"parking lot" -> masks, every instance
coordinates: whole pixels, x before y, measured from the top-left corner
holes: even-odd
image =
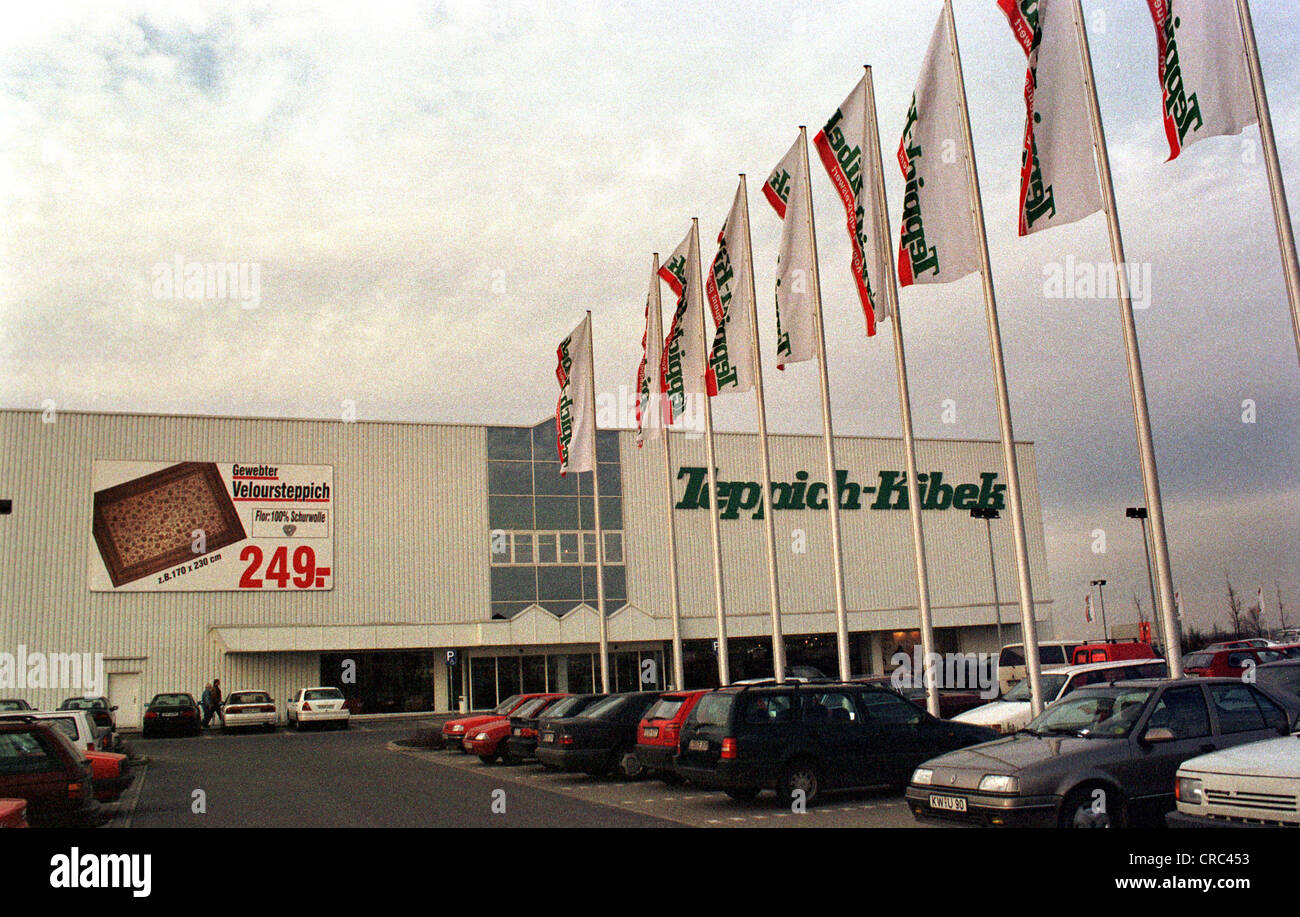
[[[457,751],[417,750],[396,745],[423,725],[419,720],[355,721],[349,730],[296,732],[284,729],[268,734],[225,734],[213,729],[196,738],[129,738],[130,748],[144,760],[133,787],[118,804],[108,808],[113,817],[106,827],[427,827],[435,826],[518,827],[911,827],[915,825],[899,793],[882,791],[833,794],[801,815],[782,809],[770,793],[749,804],[736,803],[721,793],[666,785],[657,780],[623,781],[549,772],[534,764],[489,766]]]

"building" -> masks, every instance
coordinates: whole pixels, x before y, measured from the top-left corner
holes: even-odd
[[[78,692],[23,668],[41,654],[101,654],[108,693],[126,726],[139,722],[143,703],[160,691],[198,691],[215,676],[229,689],[266,688],[281,702],[298,686],[338,684],[361,713],[487,707],[516,690],[590,690],[598,679],[593,510],[589,475],[559,476],[552,421],[532,427],[18,411],[0,411],[0,589],[0,698],[19,695],[44,708]],[[992,651],[996,642],[991,565],[996,567],[1006,640],[1017,639],[1019,612],[1011,528],[1005,518],[992,522],[992,558],[983,521],[971,517],[970,506],[1003,504],[1001,451],[993,441],[920,440],[925,536],[939,651]],[[601,431],[599,443],[611,668],[616,690],[671,679],[671,628],[663,451],[655,441],[638,450],[633,431]],[[919,639],[901,440],[840,436],[837,446],[847,600],[855,673],[886,672],[891,656]],[[822,442],[819,436],[771,437],[782,610],[789,664],[836,670],[829,522]],[[769,610],[755,435],[727,433],[716,437],[727,616],[732,679],[771,674]],[[715,624],[702,439],[673,435],[674,500],[687,686],[716,682]],[[1018,445],[1040,637],[1050,639],[1049,594],[1033,446]]]

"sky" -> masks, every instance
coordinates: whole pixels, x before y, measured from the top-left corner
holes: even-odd
[[[0,54],[0,407],[327,418],[533,424],[554,410],[554,345],[591,309],[600,391],[634,385],[652,252],[671,253],[697,216],[707,259],[742,172],[748,176],[770,429],[774,432],[820,432],[817,374],[813,363],[774,373],[772,294],[780,224],[757,190],[805,123],[813,134],[873,65],[892,227],[900,215],[902,182],[891,161],[939,1],[735,3],[457,2],[441,3],[63,3],[9,5]],[[1277,588],[1292,623],[1300,622],[1300,379],[1257,128],[1198,143],[1167,163],[1151,16],[1139,0],[1084,0],[1126,253],[1151,279],[1136,315],[1175,579],[1191,626],[1226,623],[1225,577],[1248,599],[1263,586],[1267,622],[1277,623]],[[1021,238],[1015,233],[1025,58],[993,0],[954,2],[1003,337],[1016,438],[1035,441],[1057,632],[1079,634],[1089,579],[1106,578],[1110,622],[1134,621],[1136,596],[1150,615],[1140,529],[1123,511],[1143,500],[1118,307],[1112,298],[1047,298],[1043,280],[1052,267],[1109,262],[1103,216]],[[974,275],[956,283],[907,288],[900,295],[917,436],[996,439],[997,423],[980,280]],[[842,207],[814,155],[812,164],[835,433],[899,436],[899,412],[889,328],[868,341],[852,284]],[[1300,10],[1281,0],[1254,0],[1255,24],[1284,177],[1300,187]],[[175,262],[241,265],[243,288],[191,301],[165,288]],[[713,406],[719,430],[754,430],[753,398],[731,395]]]

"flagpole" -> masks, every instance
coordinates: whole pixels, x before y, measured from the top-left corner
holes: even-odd
[[[761,354],[758,339],[758,321],[754,277],[746,176],[742,173],[740,177],[743,214],[743,254],[751,315],[750,316],[752,363],[760,454],[760,485],[762,492],[761,510],[763,514],[772,630],[772,656],[774,675],[778,684],[785,683],[786,660],[781,619],[774,518],[771,496],[771,474]]]
[[[805,218],[810,242],[810,284],[814,301],[815,333],[818,351],[819,377],[824,447],[828,477],[827,498],[830,515],[838,665],[840,678],[845,681],[851,677],[851,668],[842,553],[838,487],[831,415],[829,385],[820,287],[818,258],[808,164],[806,126],[800,125],[800,152],[805,180],[810,184],[805,189]]]
[[[1248,0],[1237,0],[1237,7],[1260,132],[1286,285],[1297,352],[1300,358],[1300,268],[1271,119]]]
[[[884,177],[871,66],[864,66],[866,91],[864,140],[870,147],[870,161],[877,186],[875,196],[874,231],[885,267],[884,283],[891,321],[904,448],[909,508],[913,544],[923,658],[932,660],[935,645],[921,513],[921,504],[906,361],[893,248],[888,226]],[[927,708],[932,715],[939,715],[938,685],[928,676],[928,667],[922,671],[927,691]]]
[[[597,556],[596,577],[599,624],[598,632],[601,669],[602,693],[610,693],[608,638],[603,568],[604,564],[603,532],[601,527],[599,477],[598,431],[596,425],[594,350],[591,322],[591,310],[586,311],[588,349],[587,358],[591,373],[588,407],[592,421],[592,474],[595,534]]]
[[[981,274],[998,412],[1001,443],[1007,474],[1007,491],[1017,566],[1017,574],[1022,621],[1022,637],[1031,692],[1031,712],[1036,717],[1043,709],[1042,683],[1021,489],[1013,432],[1007,381],[983,210],[957,35],[951,1],[945,0],[944,13],[951,38],[951,53],[959,104],[959,115],[967,152],[967,169],[972,215],[981,263]]]
[[[719,522],[716,474],[716,462],[710,397],[706,389],[697,396],[702,398],[705,428],[711,552],[713,565],[714,593],[717,634],[717,657],[720,685],[730,684]],[[705,317],[705,301],[703,292],[697,218],[692,218],[690,250],[694,253],[695,262],[693,266],[688,261],[686,282],[692,285],[697,306],[702,358],[702,381],[707,380],[709,350]]]
[[[667,500],[667,534],[670,561],[668,567],[672,632],[672,653],[674,684],[677,690],[685,689],[684,659],[680,617],[680,601],[675,523],[672,464],[670,441],[671,428],[662,423],[663,414],[660,394],[656,393],[651,399],[652,404],[643,406],[643,411],[654,411],[654,422],[660,426],[663,442],[663,464],[665,495]],[[647,328],[647,342],[651,339],[649,335],[653,333],[653,339],[659,342],[657,350],[662,351],[663,341],[659,268],[659,254],[655,252],[653,258],[651,306],[652,313]],[[661,359],[661,354],[654,363],[657,369]]]
[[[1145,498],[1150,522],[1150,537],[1155,560],[1157,594],[1166,655],[1171,678],[1182,678],[1181,631],[1173,601],[1174,593],[1160,490],[1143,373],[1122,239],[1118,219],[1108,153],[1096,89],[1089,44],[1080,0],[1073,0],[1073,12],[1084,79],[1111,251],[1115,272]]]

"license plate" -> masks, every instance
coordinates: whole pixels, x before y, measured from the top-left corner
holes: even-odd
[[[659,734],[659,729],[656,727],[647,727],[643,729],[643,735],[648,738],[656,738]]]
[[[541,741],[544,743],[553,743],[555,739],[555,735],[550,733],[542,734]]]
[[[930,795],[928,800],[931,808],[941,810],[965,813],[967,810],[967,799],[960,797],[937,795]]]
[[[521,736],[522,732],[521,728],[516,727],[512,731],[512,736]]]
[[[178,717],[180,714],[172,712],[174,713],[162,713],[159,715],[163,718],[171,718]]]
[[[704,739],[693,739],[688,744],[688,750],[696,752],[707,752],[709,747],[708,741]]]

